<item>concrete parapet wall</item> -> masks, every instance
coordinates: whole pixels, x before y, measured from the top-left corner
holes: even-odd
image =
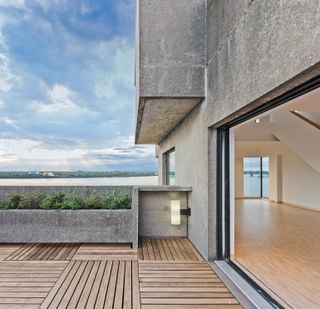
[[[170,201],[180,199],[182,208],[188,208],[188,194],[191,190],[191,187],[173,186],[148,186],[140,187],[118,186],[113,187],[99,186],[4,186],[0,188],[0,199],[12,193],[27,194],[34,192],[41,192],[48,194],[55,192],[71,193],[76,192],[80,194],[87,195],[95,193],[100,194],[108,192],[127,192],[133,195],[131,209],[121,210],[53,210],[31,209],[4,210],[0,211],[0,243],[49,242],[47,243],[64,242],[104,243],[109,242],[132,243],[133,247],[138,247],[138,237],[164,237],[187,236],[187,217],[182,216],[181,225],[177,226],[171,225],[170,216]]]

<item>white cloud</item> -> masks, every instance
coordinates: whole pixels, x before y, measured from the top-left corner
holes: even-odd
[[[12,162],[16,161],[17,158],[18,157],[12,154],[7,153],[3,151],[0,151],[0,163],[5,163]]]
[[[120,82],[124,85],[129,88],[133,85],[134,68],[133,66],[134,50],[131,46],[126,48],[118,48],[115,54],[111,60],[109,60],[113,62],[113,70],[109,71],[107,76],[102,78],[98,75],[98,80],[95,85],[95,93],[97,97],[101,97],[109,99],[113,99],[119,97],[118,91],[115,87],[115,82]],[[120,100],[119,104],[123,105],[129,102],[121,102]]]
[[[33,106],[37,111],[45,113],[54,113],[68,111],[76,111],[79,107],[72,101],[72,97],[74,93],[70,88],[64,85],[60,84],[56,84],[51,88],[46,88],[45,91],[47,96],[50,103],[46,104],[38,101],[33,101]]]
[[[4,53],[0,54],[0,92],[8,92],[14,88],[15,86],[19,86],[20,82],[20,80],[17,76],[12,73],[10,67],[9,63],[9,59]]]
[[[15,7],[20,8],[24,6],[25,2],[25,0],[0,0],[0,7]]]

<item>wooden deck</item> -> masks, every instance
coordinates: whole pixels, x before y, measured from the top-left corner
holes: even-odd
[[[52,244],[0,245],[0,309],[34,309],[81,308],[85,309],[96,308],[153,309],[170,308],[174,309],[203,308],[241,308],[238,302],[196,250],[188,239],[142,239],[138,251],[133,249],[128,245],[110,244],[106,245],[96,244]]]

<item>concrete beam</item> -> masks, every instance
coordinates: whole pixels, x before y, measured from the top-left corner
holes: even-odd
[[[183,119],[187,116],[194,107],[201,102],[205,94],[205,68],[206,64],[205,41],[205,0],[137,0],[136,69],[137,113],[136,142],[157,144]]]

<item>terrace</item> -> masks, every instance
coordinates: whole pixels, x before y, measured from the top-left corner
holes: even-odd
[[[40,186],[5,186],[0,189],[1,206],[10,207],[0,209],[0,309],[21,308],[31,309],[38,308],[171,308],[241,308],[240,302],[233,296],[241,293],[232,285],[227,288],[216,273],[217,269],[203,258],[188,238],[188,218],[191,206],[188,197],[193,188],[181,186],[110,187],[106,186]],[[105,197],[107,205],[99,205]],[[20,202],[15,205],[11,204],[20,198]],[[108,203],[117,201],[111,208]],[[34,198],[39,205],[35,206]],[[37,201],[41,196],[42,202]],[[178,206],[178,213],[174,208]]]
[[[0,244],[0,308],[30,309],[61,308],[141,308],[145,309],[162,308],[241,308],[240,304],[209,265],[204,260],[187,238],[141,238],[138,250],[132,248],[130,244],[38,244],[34,243],[22,244]]]

